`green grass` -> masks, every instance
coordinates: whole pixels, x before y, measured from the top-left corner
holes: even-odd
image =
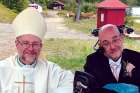
[[[95,43],[95,40],[78,40],[62,39],[50,39],[45,41],[45,45],[44,46],[42,55],[47,59],[58,64],[62,67],[66,69],[69,69],[73,71],[78,70],[82,70],[83,66],[85,63],[86,56],[93,52],[94,52],[93,48],[92,48]],[[127,48],[138,51],[140,52],[140,46],[139,48],[140,42],[140,41],[130,39],[126,38],[124,40],[124,47]]]
[[[91,29],[94,28],[96,28],[96,24],[95,26],[96,22],[96,19],[83,19],[78,22],[76,22],[72,19],[74,18],[65,18],[65,23],[67,27],[74,29],[78,31],[84,32],[85,33],[89,33],[87,34],[91,33]]]
[[[15,13],[11,10],[7,8],[1,4],[0,5],[0,22],[5,23],[11,23],[14,18],[15,18],[16,14],[17,13]]]
[[[131,39],[127,38],[125,38],[124,41],[124,47],[127,48],[137,51],[139,51],[140,53],[140,41],[138,40]]]
[[[96,28],[96,18],[94,19],[83,19],[79,21],[81,22],[76,22],[72,19],[74,18],[66,18],[65,16],[65,22],[66,26],[72,29],[74,29],[78,31],[85,32],[83,33],[88,33],[89,34],[90,33],[92,28]],[[132,27],[136,32],[140,33],[140,23],[134,23]],[[132,20],[136,19],[140,19],[140,17],[131,17],[128,19]]]
[[[56,63],[57,63],[64,68],[67,69],[75,70],[82,69],[83,65],[85,62],[86,56],[92,52],[93,51],[92,46],[94,43],[94,41],[88,40],[90,41],[84,40],[73,40],[67,39],[69,40],[61,39],[48,39],[50,40],[46,40],[45,43],[43,51],[43,56],[48,59]]]
[[[135,31],[138,31],[136,32],[140,33],[140,23],[134,23],[133,27]]]
[[[126,25],[128,25],[134,29],[134,31],[140,33],[140,23],[135,23],[137,22],[133,21],[139,19],[140,21],[140,17],[138,16],[132,16],[134,17],[130,16],[125,17],[127,18],[128,22],[128,24]]]

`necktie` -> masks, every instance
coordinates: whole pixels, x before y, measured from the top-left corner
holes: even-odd
[[[118,70],[119,66],[120,65],[115,64],[111,64],[111,69],[113,74],[117,81],[118,81],[119,77],[119,74],[117,70]]]

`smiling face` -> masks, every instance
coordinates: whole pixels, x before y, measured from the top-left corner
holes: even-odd
[[[20,58],[20,61],[24,64],[28,64],[28,65],[33,63],[34,61],[38,59],[42,46],[42,42],[41,39],[33,35],[27,34],[29,35],[24,35],[17,37],[15,43],[16,43],[16,47]]]
[[[108,57],[109,58],[110,58],[115,61],[117,61],[122,54],[123,48],[123,41],[122,37],[116,27],[112,26],[104,28],[100,33],[99,31],[99,39],[100,43],[99,41],[99,46],[104,48],[104,55]]]

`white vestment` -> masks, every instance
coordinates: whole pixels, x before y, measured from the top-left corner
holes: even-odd
[[[73,74],[69,71],[64,70],[59,67],[59,66],[54,63],[47,61],[47,62],[40,60],[38,60],[36,65],[34,66],[36,67],[21,67],[16,60],[16,56],[12,56],[4,60],[0,61],[0,93],[73,93]]]

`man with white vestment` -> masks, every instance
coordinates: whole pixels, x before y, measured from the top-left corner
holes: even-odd
[[[49,61],[45,61],[38,58],[42,47],[42,43],[44,35],[45,35],[46,27],[45,21],[41,14],[35,9],[31,7],[29,7],[21,12],[14,20],[12,24],[13,29],[15,32],[16,36],[15,43],[17,50],[17,54],[15,54],[15,55],[5,59],[5,60],[0,61],[0,93],[73,93],[73,74],[69,71],[64,70],[61,68],[56,64]]]

